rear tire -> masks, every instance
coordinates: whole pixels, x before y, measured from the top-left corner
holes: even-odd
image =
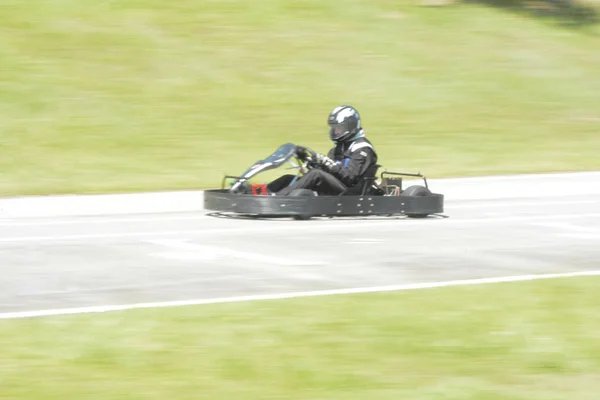
[[[426,187],[419,185],[414,185],[405,189],[402,193],[403,196],[417,196],[422,197],[427,196],[432,194],[430,190]],[[430,214],[406,214],[407,217],[412,218],[426,218]]]
[[[427,218],[429,214],[405,214],[410,218]]]
[[[431,191],[427,188],[423,186],[418,185],[414,185],[405,189],[402,193],[402,195],[407,196],[426,196],[431,195]]]

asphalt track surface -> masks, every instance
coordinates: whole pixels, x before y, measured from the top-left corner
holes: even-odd
[[[600,270],[600,192],[592,191],[588,194],[558,193],[554,196],[483,199],[446,199],[444,217],[434,216],[426,219],[390,218],[336,219],[318,218],[308,221],[295,221],[288,219],[262,220],[214,217],[203,211],[85,216],[0,218],[0,314],[28,311],[258,295],[292,292],[420,283],[533,274],[563,273]],[[600,175],[593,175],[587,184],[600,186]]]

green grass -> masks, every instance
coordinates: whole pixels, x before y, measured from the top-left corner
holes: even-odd
[[[378,294],[366,294],[121,312],[0,322],[0,384],[3,399],[191,399],[342,399],[487,400],[511,399],[534,400],[593,400],[600,391],[600,295],[598,278],[572,278],[566,279]]]
[[[73,0],[3,0],[0,11],[0,195],[51,193],[84,193],[217,187],[224,172],[234,175],[287,140],[325,152],[329,146],[325,123],[328,112],[342,102],[358,106],[371,139],[378,146],[381,162],[386,168],[425,173],[430,177],[600,169],[600,137],[600,51],[600,28],[568,29],[552,23],[481,5],[461,5],[439,8],[419,7],[417,1],[375,0],[264,0],[260,1],[230,0],[125,0],[121,1]]]

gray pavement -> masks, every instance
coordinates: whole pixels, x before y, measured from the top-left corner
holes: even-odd
[[[215,298],[220,297],[428,282],[515,275],[593,270],[600,270],[600,194],[544,198],[509,198],[494,200],[446,200],[446,218],[431,217],[420,221],[405,218],[315,219],[310,221],[229,219],[209,216],[202,212],[37,218],[0,219],[0,313],[74,307],[103,306],[148,302]]]

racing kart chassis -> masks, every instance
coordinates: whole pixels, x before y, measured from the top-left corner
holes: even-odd
[[[250,193],[235,190],[257,172],[278,166],[287,161],[295,154],[291,149],[292,143],[281,146],[270,158],[258,161],[242,176],[224,175],[220,189],[213,189],[204,191],[204,206],[206,210],[216,211],[218,215],[234,214],[257,217],[291,217],[302,220],[314,217],[384,216],[403,215],[414,218],[422,218],[443,212],[444,195],[430,192],[426,177],[420,174],[383,171],[380,176],[380,181],[376,182],[376,172],[380,165],[376,165],[370,175],[364,178],[357,194],[347,191],[338,195],[317,195],[311,191],[302,189],[287,196],[270,195],[266,189],[266,185],[252,185]],[[424,185],[413,185],[405,189],[403,187],[403,177],[422,178]],[[227,179],[233,179],[235,183],[229,189],[225,187]]]

